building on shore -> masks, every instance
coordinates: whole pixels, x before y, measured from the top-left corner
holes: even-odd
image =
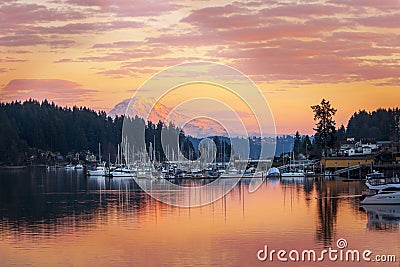
[[[375,159],[374,155],[365,155],[363,156],[341,157],[325,157],[321,158],[321,165],[322,165],[324,169],[339,169],[346,168],[354,166],[359,166],[359,165],[364,167],[366,166],[370,166],[374,164],[374,159]]]

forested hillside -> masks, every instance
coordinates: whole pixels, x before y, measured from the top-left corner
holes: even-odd
[[[103,158],[108,158],[109,152],[114,159],[116,154],[117,146],[121,141],[122,127],[124,118],[118,116],[113,119],[107,116],[104,111],[99,112],[83,107],[61,107],[47,101],[40,102],[33,100],[22,102],[0,103],[0,165],[18,165],[26,163],[27,151],[31,149],[45,151],[57,151],[64,155],[70,152],[77,152],[89,150],[97,153],[98,149],[98,145],[100,142],[103,149]],[[160,139],[162,127],[167,131],[178,132],[182,143],[182,148],[189,151],[182,151],[186,154],[193,153],[193,148],[181,130],[172,125],[165,126],[163,123],[154,124],[150,122],[146,123],[142,118],[132,118],[133,125],[138,124],[145,125],[145,135],[147,150],[149,147],[149,143]],[[161,160],[166,156],[160,151],[162,146],[156,146],[156,157]]]
[[[366,138],[373,139],[377,141],[384,140],[388,140],[399,141],[399,133],[400,111],[398,107],[394,109],[379,109],[375,111],[371,112],[367,112],[363,110],[353,114],[348,123],[346,134],[348,136],[354,137],[356,139],[364,139]]]

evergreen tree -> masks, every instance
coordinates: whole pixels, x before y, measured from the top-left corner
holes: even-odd
[[[316,141],[321,147],[324,154],[326,156],[329,148],[333,148],[336,138],[336,132],[334,116],[337,110],[331,106],[330,102],[323,99],[319,105],[310,106],[314,113],[314,120],[318,122],[316,122],[316,128],[313,129],[316,131],[315,137]]]
[[[298,131],[297,130],[295,136],[294,140],[293,151],[296,158],[298,157],[301,152],[301,137]]]
[[[302,153],[304,153],[304,154],[307,158],[307,160],[309,156],[310,154],[310,153],[313,149],[312,143],[308,135],[307,135],[303,138],[301,146],[302,148]]]

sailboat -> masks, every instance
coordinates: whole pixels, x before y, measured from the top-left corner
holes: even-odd
[[[128,168],[126,164],[128,163],[129,159],[127,158],[129,154],[129,150],[127,144],[123,139],[121,146],[118,144],[117,156],[116,161],[114,167],[110,168],[108,175],[110,177],[132,177],[137,174],[135,169]],[[123,164],[123,154],[125,158],[125,164]]]
[[[292,161],[293,159],[294,162],[294,152],[293,150],[292,155],[292,160],[291,159],[289,162],[289,170],[290,171],[281,173],[281,177],[284,178],[304,178],[305,176],[305,175],[304,171],[300,169],[295,169],[292,165]]]
[[[88,170],[87,174],[90,176],[102,176],[106,175],[106,170],[105,163],[102,163],[101,158],[101,146],[99,142],[99,163],[94,169]]]

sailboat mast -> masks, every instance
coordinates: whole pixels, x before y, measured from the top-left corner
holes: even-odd
[[[98,145],[99,154],[99,158],[100,164],[102,162],[101,155],[101,146],[100,141]]]

